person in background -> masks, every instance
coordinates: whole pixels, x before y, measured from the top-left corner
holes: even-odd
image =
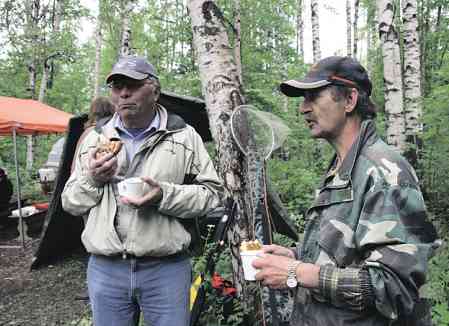
[[[82,241],[90,256],[87,273],[89,297],[92,307],[94,326],[132,325],[142,310],[145,321],[153,326],[187,326],[189,322],[189,292],[191,281],[191,267],[188,249],[192,238],[182,222],[205,215],[220,204],[221,185],[211,160],[200,137],[192,127],[157,103],[160,92],[160,83],[154,67],[144,58],[127,56],[119,59],[106,79],[111,88],[111,99],[116,111],[111,120],[98,131],[93,131],[86,136],[80,145],[73,172],[65,186],[62,196],[62,207],[73,215],[89,214],[82,236]],[[119,197],[117,182],[129,177],[139,177],[145,182],[147,190],[142,197]],[[97,158],[98,145],[103,139],[119,138],[123,143],[121,151]]]
[[[306,224],[303,242],[294,250],[276,245],[264,246],[262,257],[253,262],[253,266],[261,270],[255,278],[271,288],[292,288],[296,295],[291,325],[331,326],[336,325],[431,325],[429,310],[420,299],[419,290],[426,280],[428,260],[432,253],[436,234],[435,230],[427,219],[426,209],[415,171],[403,157],[380,139],[376,131],[374,121],[376,110],[370,99],[372,84],[365,69],[355,60],[349,57],[332,56],[324,59],[314,65],[303,79],[283,82],[280,86],[281,92],[290,97],[304,97],[299,109],[313,138],[326,140],[335,149],[335,154],[316,192],[316,198],[306,214]]]
[[[115,112],[115,108],[110,99],[106,97],[101,96],[95,98],[92,102],[90,108],[88,120],[86,123],[85,128],[91,127],[96,125],[99,121],[108,121],[112,116]]]
[[[10,181],[6,172],[3,168],[0,168],[0,211],[8,210],[9,208],[10,199],[11,199],[13,192],[13,186],[11,181]]]
[[[82,142],[87,135],[98,125],[99,128],[107,122],[108,122],[115,112],[115,108],[110,99],[106,97],[101,96],[96,98],[91,102],[88,118],[84,126],[84,130],[77,142],[74,159],[73,159],[71,167],[71,172],[74,172],[76,158],[79,153],[79,147]]]

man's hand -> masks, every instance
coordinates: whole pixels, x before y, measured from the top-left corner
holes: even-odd
[[[254,260],[252,264],[256,268],[261,270],[255,276],[256,280],[260,280],[263,284],[275,289],[287,288],[286,282],[288,274],[288,267],[290,263],[294,261],[294,259],[282,256],[267,254],[262,254],[260,258]],[[314,288],[318,287],[320,266],[307,263],[302,263],[298,265],[296,272],[298,280],[299,279],[302,286],[310,288]]]
[[[88,173],[91,178],[97,183],[102,184],[108,183],[112,178],[115,174],[118,166],[117,162],[117,158],[111,153],[108,154],[96,160],[96,156],[98,149],[93,149],[89,154],[89,168]]]
[[[264,253],[275,255],[288,257],[291,258],[295,258],[295,255],[292,249],[288,248],[278,245],[273,244],[271,245],[264,245],[262,249]]]
[[[120,198],[123,203],[131,206],[135,208],[139,208],[145,206],[155,205],[159,203],[163,196],[161,187],[156,181],[148,177],[141,177],[142,180],[149,185],[150,189],[144,196],[138,197],[129,197],[121,196]]]
[[[279,289],[286,288],[286,282],[288,274],[288,269],[289,263],[293,261],[293,259],[283,256],[267,254],[262,254],[261,257],[253,261],[252,265],[256,268],[261,270],[255,276],[256,280],[262,281],[262,284],[271,287],[269,288]]]

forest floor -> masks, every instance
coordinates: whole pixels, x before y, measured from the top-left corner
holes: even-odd
[[[0,225],[0,274],[0,326],[30,325],[34,326],[77,325],[78,321],[90,313],[88,302],[79,299],[86,291],[85,273],[87,258],[84,253],[76,253],[56,264],[43,267],[37,270],[29,271],[33,255],[39,243],[39,235],[35,236],[25,244],[25,249],[21,247],[21,242],[17,240],[18,233],[16,225]]]

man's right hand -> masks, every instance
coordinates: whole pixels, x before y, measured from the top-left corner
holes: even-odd
[[[271,245],[264,245],[262,249],[264,253],[287,257],[295,259],[295,255],[292,249],[288,248],[278,245],[273,244]]]
[[[118,166],[117,162],[117,158],[111,153],[106,154],[98,159],[96,159],[96,155],[98,147],[90,152],[89,157],[89,168],[88,173],[91,178],[97,183],[102,184],[108,183],[116,173],[117,167]]]

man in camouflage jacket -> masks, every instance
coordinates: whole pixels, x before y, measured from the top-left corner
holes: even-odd
[[[291,287],[296,293],[291,325],[329,326],[336,325],[420,325],[430,322],[429,316],[421,306],[418,290],[424,284],[428,262],[436,235],[434,228],[426,219],[426,209],[414,169],[395,150],[384,143],[376,133],[374,124],[375,108],[369,98],[372,86],[365,69],[355,60],[347,57],[329,57],[316,64],[303,80],[290,80],[281,84],[281,91],[288,96],[304,96],[304,101],[300,108],[313,138],[325,138],[334,148],[336,153],[316,193],[316,198],[306,215],[307,221],[303,243],[295,251],[275,245],[264,247],[264,255],[253,264],[261,270],[256,277],[266,285],[275,288]]]

